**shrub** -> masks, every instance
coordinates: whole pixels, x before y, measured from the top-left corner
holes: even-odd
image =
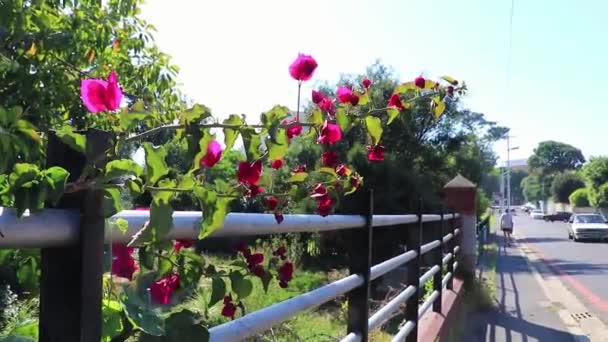
[[[600,186],[596,189],[594,188],[590,189],[589,194],[589,201],[592,206],[597,207],[608,207],[608,181]]]
[[[581,188],[576,190],[570,194],[569,199],[570,204],[574,207],[587,207],[590,205],[589,202],[589,197],[588,190],[585,188]]]

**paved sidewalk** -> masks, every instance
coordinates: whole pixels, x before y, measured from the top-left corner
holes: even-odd
[[[502,237],[498,237],[499,252],[497,256],[496,277],[495,309],[484,312],[479,312],[467,317],[467,325],[462,341],[467,342],[487,341],[526,342],[542,341],[557,342],[568,342],[581,341],[580,336],[575,337],[568,332],[567,328],[557,313],[558,309],[547,297],[528,265],[526,260],[515,243],[510,247],[504,247]]]

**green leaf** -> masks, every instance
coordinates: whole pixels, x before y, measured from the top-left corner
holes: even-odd
[[[226,291],[226,286],[225,282],[222,278],[218,277],[213,277],[212,280],[212,291],[210,300],[209,305],[210,307],[214,305],[225,297]]]
[[[285,129],[278,128],[274,130],[273,138],[266,142],[266,144],[268,147],[268,160],[274,160],[283,159],[288,150],[289,144]]]
[[[237,294],[239,301],[249,296],[253,290],[253,286],[252,282],[248,279],[244,277],[244,275],[237,271],[232,271],[229,276],[230,277],[232,290]]]
[[[0,342],[37,342],[38,340],[39,339],[34,339],[30,337],[18,336],[5,336],[7,337],[2,337],[0,338]]]
[[[128,175],[132,175],[137,177],[141,177],[143,173],[142,167],[134,161],[130,159],[121,159],[117,160],[113,160],[106,164],[105,168],[104,179],[108,181]]]
[[[391,124],[398,116],[399,118],[400,113],[399,109],[395,108],[388,108],[387,111],[388,119],[387,124]]]
[[[102,304],[102,342],[109,342],[115,337],[121,334],[124,329],[122,319],[122,307],[121,303],[115,300],[109,299],[103,299]]]
[[[372,141],[372,145],[377,145],[380,141],[383,132],[382,125],[380,118],[375,117],[371,116],[367,116],[365,119],[366,125],[367,130],[370,136]]]
[[[121,200],[120,193],[119,189],[113,188],[104,188],[103,208],[104,218],[108,218],[114,215],[122,210]]]
[[[207,128],[202,130],[202,136],[199,141],[198,143],[199,147],[198,153],[195,155],[193,163],[193,168],[196,169],[200,167],[200,163],[202,158],[206,155],[208,147],[208,145],[213,139],[214,141],[215,135],[211,134],[209,129]]]
[[[322,167],[318,169],[319,172],[326,173],[331,175],[335,177],[336,178],[338,178],[338,176],[334,169],[332,168],[326,167]]]
[[[139,264],[144,266],[146,269],[150,270],[154,269],[154,267],[155,257],[153,253],[154,247],[153,245],[149,245],[139,248],[138,252],[139,260]]]
[[[319,125],[323,124],[324,120],[323,114],[321,110],[317,108],[310,112],[310,113],[308,116],[308,123],[313,123],[311,124]]]
[[[261,279],[264,291],[267,293],[269,288],[269,285],[271,281],[273,278],[272,274],[269,272],[265,272],[263,277]]]
[[[127,131],[135,127],[142,122],[153,117],[148,113],[144,113],[143,102],[141,108],[135,108],[136,104],[133,109],[137,112],[127,112],[127,111],[119,113],[119,124],[122,131]],[[140,103],[142,102],[137,102]]]
[[[38,288],[39,280],[39,276],[40,270],[37,259],[34,257],[27,257],[20,263],[16,273],[18,282],[22,286],[27,289],[34,289]]]
[[[179,181],[177,188],[185,190],[191,190],[196,184],[196,182],[191,172],[183,176]]]
[[[181,113],[180,119],[180,123],[188,125],[195,123],[199,123],[203,120],[211,116],[210,110],[205,105],[195,104],[194,106]]]
[[[199,234],[199,239],[205,238],[224,225],[225,218],[228,211],[228,204],[235,198],[218,196],[216,192],[212,190],[204,188],[200,186],[196,186],[194,189],[194,194],[199,201],[203,214],[203,219],[201,223],[201,230]]]
[[[343,133],[345,133],[350,129],[351,125],[351,121],[347,114],[345,109],[343,108],[338,108],[336,111],[336,121],[337,123],[340,127]]]
[[[223,130],[225,138],[225,146],[226,144],[225,150],[229,152],[232,148],[238,136],[240,130],[229,128],[224,128]],[[242,126],[244,122],[242,118],[239,115],[233,114],[223,121],[223,124],[232,125]]]
[[[458,83],[458,81],[452,77],[445,75],[440,77],[442,79],[454,86],[456,86]]]
[[[125,183],[126,185],[129,189],[131,193],[134,197],[141,195],[143,192],[143,184],[141,180],[142,179],[136,178],[138,179],[128,179]]]
[[[122,218],[117,218],[113,220],[112,219],[112,223],[123,235],[127,233],[129,225],[127,220]]]
[[[145,152],[146,169],[147,177],[147,184],[151,185],[155,185],[160,179],[168,174],[169,170],[165,161],[166,156],[167,152],[164,147],[160,146],[155,148],[151,143],[147,142],[143,144]]]
[[[445,110],[446,106],[444,101],[443,101],[437,96],[438,97],[433,97],[434,105],[433,110],[436,121],[437,120],[439,119]]]
[[[0,126],[7,128],[13,126],[17,121],[19,117],[23,111],[22,107],[18,106],[15,106],[8,109],[8,110],[3,108],[5,107],[0,106]]]
[[[172,213],[173,215],[173,208],[170,204],[170,200],[174,197],[174,192],[170,191],[154,191],[152,194],[152,202],[150,208],[150,218],[148,227],[144,234],[144,239],[147,241],[152,241],[157,242],[162,240],[170,230],[173,224]],[[175,181],[169,180],[162,180],[159,184],[160,187],[172,188],[175,187]]]
[[[25,186],[30,187],[33,181],[39,177],[40,171],[36,165],[27,163],[16,163],[13,170],[9,177],[9,182],[14,190],[15,189]]]
[[[159,310],[155,310],[151,308],[137,296],[136,291],[130,288],[126,288],[123,304],[126,313],[129,320],[134,327],[140,329],[149,335],[158,336],[165,336],[165,323]]]
[[[408,91],[415,91],[417,88],[413,82],[406,82],[396,87],[394,93],[401,94],[403,94],[407,92]]]
[[[190,251],[182,251],[180,253],[184,258],[183,266],[179,268],[181,286],[185,288],[197,288],[200,281],[201,276],[203,275],[204,259],[201,257]],[[191,253],[190,257],[186,258],[185,255],[187,252]],[[195,255],[199,257],[199,259],[193,259],[191,255]]]
[[[198,323],[199,320],[193,312],[188,310],[183,310],[173,314],[166,319],[166,328],[167,334],[165,340],[168,342],[184,342],[188,341],[207,342],[209,339],[209,333],[207,329]]]
[[[270,128],[271,126],[275,126],[280,124],[280,122],[289,116],[289,109],[286,107],[277,105],[270,110],[262,114],[261,117],[262,124],[267,128]]]
[[[165,258],[160,258],[159,263],[159,276],[163,276],[169,274],[173,269],[173,263],[175,262],[175,258],[176,257],[173,256]]]
[[[294,174],[286,181],[291,182],[301,182],[305,181],[308,176],[308,173],[304,172],[299,172]]]
[[[69,146],[76,151],[84,154],[86,151],[86,139],[85,135],[76,133],[73,131],[72,127],[68,126],[63,126],[60,130],[56,131],[56,135],[61,141]]]
[[[370,93],[366,92],[362,94],[359,94],[359,100],[358,105],[367,105],[369,102],[369,94]]]
[[[10,333],[10,335],[33,338],[34,340],[38,340],[39,336],[39,324],[38,320],[32,319],[28,319],[19,323]]]
[[[261,134],[256,132],[254,128],[247,127],[241,129],[241,133],[247,157],[247,160],[256,160],[260,158]]]
[[[47,184],[49,189],[47,192],[48,199],[55,205],[60,199],[63,195],[65,188],[66,183],[70,173],[66,170],[58,166],[54,166],[42,172],[46,178]]]

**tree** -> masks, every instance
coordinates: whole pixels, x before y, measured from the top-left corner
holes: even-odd
[[[543,178],[548,175],[566,171],[578,169],[585,163],[585,159],[581,151],[573,146],[563,143],[555,141],[543,141],[534,150],[533,155],[528,159],[528,164],[532,171],[537,173]]]
[[[522,179],[521,183],[520,183],[525,200],[529,202],[533,202],[541,200],[541,186],[540,181],[538,176],[534,174],[531,174],[526,177]]]
[[[576,190],[570,194],[569,199],[570,204],[574,207],[587,207],[590,205],[588,195],[588,189],[582,188]]]
[[[580,174],[573,172],[565,172],[557,175],[553,180],[551,187],[551,191],[554,201],[561,203],[568,203],[570,194],[572,194],[575,190],[586,187],[585,186],[584,180]]]
[[[605,191],[602,187],[608,182],[608,157],[602,157],[592,157],[590,161],[581,169],[587,186],[590,204],[594,206],[605,206],[608,201]]]
[[[523,170],[513,170],[511,173],[511,182],[510,180],[511,188],[511,199],[512,203],[523,203],[525,200],[525,198],[521,184],[523,179],[527,177],[529,173]]]

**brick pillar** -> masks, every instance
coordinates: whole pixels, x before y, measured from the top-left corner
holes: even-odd
[[[461,219],[462,224],[460,236],[461,250],[461,260],[459,268],[466,274],[474,274],[477,260],[476,237],[476,192],[477,186],[463,176],[458,175],[444,186],[443,190],[448,207],[461,215]]]

